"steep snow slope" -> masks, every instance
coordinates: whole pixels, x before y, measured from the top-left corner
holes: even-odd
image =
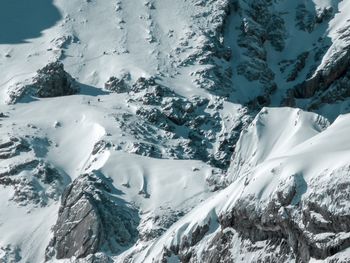
[[[18,179],[22,175],[29,177],[22,184],[19,180],[1,182],[1,188],[2,207],[0,215],[1,225],[1,246],[5,248],[10,243],[12,251],[5,253],[5,262],[9,252],[17,253],[23,262],[40,262],[44,259],[45,247],[49,244],[51,226],[56,222],[58,210],[58,204],[56,200],[49,197],[48,201],[37,203],[35,193],[46,193],[42,188],[53,187],[52,191],[59,191],[48,182],[48,186],[40,182],[41,186],[34,184],[34,191],[22,189],[24,197],[16,200],[16,189],[23,187],[32,180],[31,174],[25,175],[30,168],[24,167],[24,171],[20,172],[22,162],[28,160],[26,156],[30,154],[34,160],[51,164],[69,176],[69,180],[62,183],[66,185],[77,178],[80,174],[98,170],[113,181],[114,186],[119,190],[118,196],[131,203],[139,209],[144,227],[139,230],[146,233],[156,227],[151,223],[151,218],[160,217],[169,222],[176,219],[176,213],[180,214],[186,212],[199,202],[207,198],[211,193],[206,178],[212,175],[214,169],[200,161],[163,160],[144,157],[132,153],[126,153],[120,147],[120,139],[132,146],[132,138],[124,134],[114,116],[117,112],[127,109],[120,95],[110,96],[103,104],[98,102],[87,104],[89,97],[77,96],[61,98],[48,99],[44,101],[32,102],[29,109],[26,104],[18,105],[7,113],[8,117],[1,120],[1,138],[5,139],[8,133],[13,138],[22,138],[29,141],[34,148],[21,152],[20,147],[16,148],[15,156],[1,163],[1,179],[8,175]],[[10,146],[5,145],[6,141],[2,141],[0,148],[5,152],[10,151]],[[17,225],[21,225],[24,230],[18,230]],[[33,178],[39,178],[39,174],[34,174]],[[41,220],[48,217],[44,225]],[[118,104],[113,103],[119,100]]]
[[[256,117],[246,130],[243,131],[244,135],[238,141],[236,147],[236,153],[233,157],[233,161],[230,168],[230,176],[241,176],[249,173],[251,168],[255,167],[264,161],[288,154],[291,149],[302,142],[314,136],[324,129],[329,125],[328,121],[320,116],[311,113],[307,113],[300,110],[288,109],[269,109],[276,112],[274,118],[271,118],[267,109],[263,109]],[[291,112],[288,114],[283,112]]]
[[[149,247],[146,253],[139,257],[139,262],[161,261],[162,258],[176,258],[181,261],[200,262],[242,262],[277,261],[292,262],[307,261],[311,258],[334,260],[345,262],[350,259],[348,253],[342,250],[347,247],[349,236],[349,226],[345,218],[349,219],[349,208],[347,200],[349,188],[348,166],[349,146],[346,138],[349,131],[349,115],[340,117],[324,131],[313,131],[314,135],[308,138],[296,134],[293,139],[300,141],[292,147],[287,146],[283,151],[273,149],[271,141],[254,137],[257,155],[267,151],[271,157],[264,160],[256,166],[252,165],[250,170],[237,179],[229,186],[204,202],[172,226],[157,243]],[[303,124],[310,125],[308,118],[314,117],[313,125],[324,125],[324,121],[318,115],[311,116],[298,110],[284,109],[268,109],[263,109],[264,120],[254,124],[262,131],[270,128],[265,124],[278,120],[283,116],[291,126],[300,118],[296,115],[306,115]],[[240,141],[251,138],[255,131],[249,128],[247,132],[242,134]],[[242,144],[239,151],[243,154],[251,152],[250,145]],[[289,140],[289,134],[285,134],[280,140]],[[261,120],[261,115],[254,120]]]
[[[0,98],[0,262],[261,262],[349,261],[349,231],[348,133],[349,115],[338,116],[349,111],[349,2],[334,0],[291,1],[247,0],[134,0],[86,0],[37,1],[28,5],[19,0],[4,0],[0,6]],[[316,112],[321,115],[292,108],[262,108],[282,105],[297,107]]]

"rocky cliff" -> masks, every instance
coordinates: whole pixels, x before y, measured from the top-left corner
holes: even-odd
[[[0,200],[0,262],[92,262],[350,262],[349,155],[350,146],[348,142],[350,101],[349,72],[349,21],[350,3],[338,0],[311,1],[263,0],[140,0],[134,1],[118,0],[95,1],[64,0],[33,4],[25,13],[19,3],[0,3],[0,28],[9,38],[0,37]],[[8,17],[31,17],[25,27],[26,35],[21,34],[23,25]]]

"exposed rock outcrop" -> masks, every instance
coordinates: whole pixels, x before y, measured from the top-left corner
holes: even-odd
[[[277,86],[275,82],[275,74],[269,65],[267,59],[268,53],[265,46],[268,42],[277,51],[282,51],[285,46],[286,31],[285,22],[280,13],[274,9],[273,2],[265,0],[255,1],[243,0],[245,1],[238,1],[239,5],[239,9],[238,13],[242,18],[242,20],[239,32],[238,45],[242,50],[243,55],[242,59],[237,68],[237,73],[243,76],[251,82],[256,81],[261,85],[260,95],[254,100],[250,102],[254,108],[268,105],[270,103],[269,96],[276,90]]]
[[[136,241],[138,234],[137,228],[138,222],[138,212],[132,207],[116,197],[118,193],[110,181],[98,172],[96,172],[79,176],[66,190],[63,195],[60,208],[57,222],[54,228],[54,236],[49,245],[46,252],[47,259],[54,257],[58,259],[75,257],[78,258],[84,258],[91,254],[99,252],[104,252],[119,253],[130,246]]]
[[[71,95],[75,94],[79,92],[79,86],[75,79],[71,75],[65,71],[62,63],[58,62],[54,62],[47,65],[43,68],[37,71],[37,75],[25,85],[18,84],[14,89],[10,91],[9,97],[10,97],[9,103],[15,103],[20,101],[27,96],[32,97],[44,98]]]
[[[129,91],[130,89],[129,85],[126,82],[123,78],[121,79],[120,79],[116,77],[110,77],[108,81],[105,84],[105,89],[112,92],[119,93],[123,93]]]
[[[307,185],[302,175],[295,174],[280,182],[267,202],[262,202],[253,194],[239,197],[232,208],[222,213],[219,217],[220,227],[213,233],[209,233],[212,223],[210,219],[198,226],[185,235],[176,246],[164,247],[162,256],[164,260],[174,254],[183,262],[237,262],[256,262],[298,262],[307,263],[312,258],[329,262],[348,262],[349,258],[346,253],[342,256],[342,252],[350,248],[350,208],[347,201],[350,193],[349,166],[345,166],[331,172],[326,171],[315,178]]]
[[[249,123],[250,118],[246,108],[241,108],[238,115],[241,116],[231,120],[221,112],[225,101],[218,97],[210,103],[208,99],[200,96],[195,96],[188,98],[182,97],[163,85],[154,77],[148,78],[139,78],[128,92],[129,98],[126,102],[136,108],[136,116],[127,113],[119,115],[116,119],[122,129],[127,133],[133,135],[135,142],[120,145],[120,148],[128,152],[156,158],[199,159],[209,163],[221,169],[227,169],[228,167],[235,143],[238,139],[241,128]]]
[[[250,199],[245,198],[238,200],[234,208],[228,214],[222,215],[220,220],[223,228],[231,227],[235,229],[241,236],[254,242],[265,240],[279,240],[288,245],[290,251],[297,262],[308,262],[311,257],[318,259],[325,259],[349,247],[350,247],[350,230],[349,226],[350,216],[350,211],[349,206],[345,204],[349,194],[349,182],[348,178],[349,167],[343,167],[334,171],[330,174],[325,173],[320,175],[312,181],[306,194],[302,193],[306,190],[306,186],[301,175],[290,176],[290,180],[281,182],[281,186],[275,192],[268,203],[264,206],[259,205],[251,195]]]
[[[309,73],[309,78],[298,84],[292,89],[287,92],[287,98],[285,101],[290,102],[296,99],[309,99],[310,101],[307,106],[307,110],[316,110],[322,106],[322,104],[330,104],[345,100],[350,97],[349,88],[349,73],[350,63],[349,65],[350,57],[350,52],[348,47],[339,48],[334,45],[327,48],[328,50],[326,54],[328,57],[318,69]],[[338,40],[346,43],[350,43],[350,32],[347,25],[337,31],[339,35]],[[299,66],[302,66],[303,61],[300,61]]]

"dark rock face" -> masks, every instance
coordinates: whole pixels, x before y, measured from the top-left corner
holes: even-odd
[[[305,66],[307,58],[308,58],[309,54],[309,52],[304,52],[299,55],[293,64],[294,64],[294,66],[291,71],[287,79],[288,82],[296,80],[301,70],[303,70]]]
[[[142,77],[140,77],[132,86],[132,91],[137,92],[141,92],[139,91],[145,90],[151,87],[157,86],[156,81],[157,80],[153,77],[148,78]]]
[[[350,240],[349,236],[350,230],[350,210],[346,203],[349,197],[349,191],[350,183],[348,179],[349,167],[342,167],[329,174],[325,171],[307,185],[310,189],[305,195],[302,189],[306,187],[301,175],[297,175],[291,176],[289,180],[282,182],[266,206],[260,206],[254,201],[254,197],[241,199],[236,204],[234,208],[227,214],[221,215],[220,222],[223,228],[233,228],[239,233],[242,238],[251,240],[252,242],[263,241],[276,241],[283,242],[289,251],[286,255],[290,255],[298,262],[308,262],[311,257],[318,259],[325,259],[341,251],[350,247]]]
[[[85,258],[77,259],[73,262],[75,263],[115,263],[115,261],[109,256],[103,253],[98,253],[90,255]]]
[[[37,72],[38,73],[34,80],[33,86],[36,91],[37,96],[42,98],[49,97],[53,97],[71,95],[77,93],[79,90],[78,86],[76,82],[64,69],[63,63],[55,62],[49,64]]]
[[[297,28],[304,31],[311,32],[318,26],[316,25],[323,23],[323,22],[328,20],[334,15],[334,11],[332,7],[328,7],[324,8],[317,13],[312,12],[308,11],[304,3],[303,4],[299,4],[297,7],[295,18]]]
[[[133,244],[136,240],[138,236],[137,226],[138,224],[138,212],[113,195],[118,193],[110,181],[98,172],[79,176],[67,189],[63,195],[61,205],[57,222],[54,228],[54,236],[49,245],[46,252],[47,260],[56,254],[56,259],[69,258],[73,256],[77,258],[83,258],[89,255],[99,252],[104,252],[119,253]]]
[[[313,110],[317,109],[322,103],[333,103],[339,100],[343,100],[350,97],[348,79],[349,81],[349,69],[350,53],[348,50],[348,53],[334,61],[329,67],[318,72],[311,78],[296,86],[292,93],[292,96],[297,99],[306,99],[304,98],[312,99],[308,109]]]
[[[267,60],[268,53],[265,47],[265,43],[270,43],[273,48],[277,51],[282,51],[285,46],[286,29],[284,21],[281,14],[274,9],[272,1],[265,0],[253,1],[241,0],[243,1],[239,1],[239,11],[242,21],[240,28],[238,40],[238,46],[242,49],[244,57],[237,68],[237,73],[243,76],[250,81],[258,81],[261,85],[261,90],[263,91],[260,96],[259,96],[251,102],[253,108],[264,106],[270,103],[269,97],[276,89],[275,74],[268,63]]]
[[[11,137],[5,139],[5,138],[0,141],[0,159],[8,159],[15,156],[19,155],[21,152],[30,151],[30,147],[29,147],[28,143],[21,139],[15,137]]]
[[[10,92],[10,103],[15,103],[28,96],[43,98],[63,96],[71,95],[75,94],[79,92],[79,88],[78,84],[73,77],[66,72],[62,63],[58,62],[53,62],[38,71],[36,76],[31,80],[31,84],[26,85],[17,87],[16,89]]]
[[[195,263],[196,262],[206,262],[210,263],[225,262],[249,262],[253,263],[276,262],[295,262],[292,251],[285,240],[273,239],[266,241],[255,242],[244,238],[232,228],[228,228],[215,234],[207,246],[202,255],[198,256],[195,254],[190,258],[189,262]],[[239,242],[241,246],[235,250],[231,249]],[[249,255],[246,257],[243,255]],[[242,259],[237,261],[236,259]]]
[[[331,104],[339,101],[343,101],[350,97],[349,87],[350,65],[350,51],[348,47],[341,49],[334,47],[325,46],[325,50],[320,53],[324,54],[327,49],[331,50],[331,56],[327,59],[322,68],[316,71],[314,69],[310,71],[306,80],[294,86],[294,88],[288,91],[286,95],[287,98],[284,100],[286,105],[294,106],[291,102],[297,99],[309,99],[310,101],[307,106],[306,109],[311,111],[316,110],[324,104]],[[347,25],[345,27],[338,30],[339,39],[346,42],[350,42],[350,31]],[[298,58],[298,61],[295,69],[302,69],[305,63],[304,58],[306,58],[306,52],[304,57],[302,53]],[[296,75],[292,72],[290,76],[292,81]],[[315,60],[319,61],[320,59],[319,55],[315,55]]]
[[[118,93],[122,93],[126,92],[131,89],[130,88],[124,79],[120,79],[116,77],[111,77],[105,84],[105,89],[112,92]]]

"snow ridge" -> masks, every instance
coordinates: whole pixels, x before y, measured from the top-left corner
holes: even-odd
[[[349,67],[349,2],[337,0],[275,0],[134,0],[69,0],[37,1],[30,5],[7,0],[0,4],[0,118],[0,262],[58,262],[62,263],[113,262],[350,262],[349,149],[350,72]]]

